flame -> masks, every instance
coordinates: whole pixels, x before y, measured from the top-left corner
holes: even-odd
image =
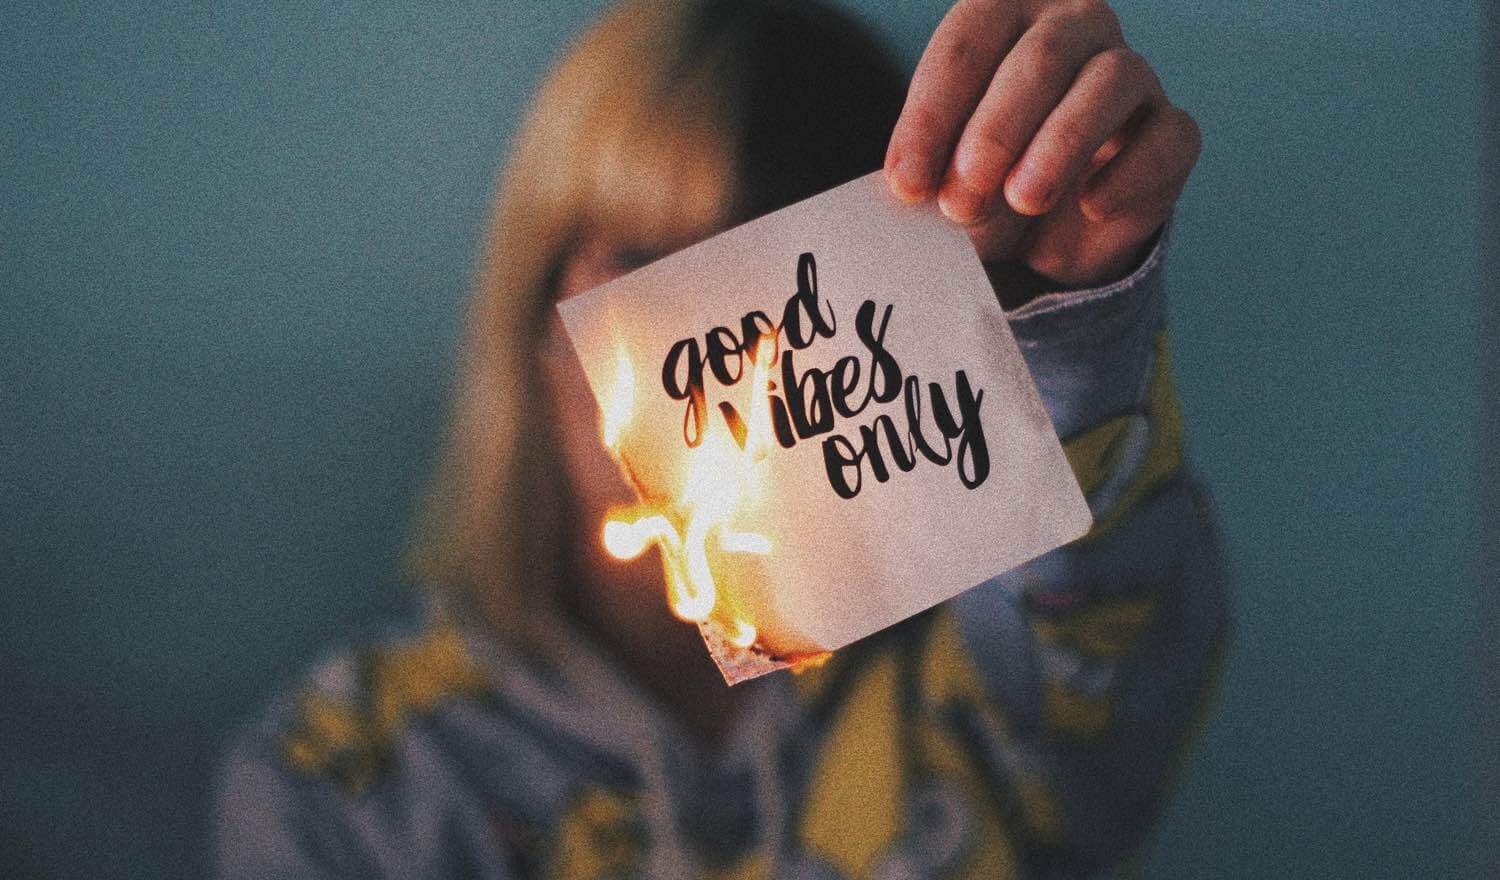
[[[612,451],[617,452],[623,431],[632,416],[635,385],[633,368],[628,355],[623,346],[617,342],[616,350],[616,372],[608,405],[603,409],[602,430],[604,443]]]
[[[743,446],[736,444],[726,431],[708,431],[698,448],[690,450],[680,498],[664,506],[647,503],[607,518],[600,536],[607,553],[621,560],[638,558],[654,543],[661,551],[670,609],[682,620],[699,624],[715,618],[722,626],[728,640],[739,648],[750,648],[759,635],[729,594],[720,590],[710,563],[710,546],[722,553],[765,555],[772,553],[772,541],[761,534],[734,529],[731,524],[735,515],[763,484],[759,467],[771,443],[771,421],[766,391],[770,365],[776,357],[775,337],[762,337],[755,351],[750,382],[751,398]],[[617,346],[616,373],[603,414],[601,427],[605,445],[614,453],[642,496],[646,496],[620,452],[620,442],[632,416],[635,381],[632,363],[623,346]]]

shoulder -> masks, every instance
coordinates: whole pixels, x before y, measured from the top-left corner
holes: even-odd
[[[445,620],[435,618],[409,634],[338,651],[319,663],[292,689],[275,700],[263,718],[241,735],[257,746],[249,757],[276,763],[284,771],[302,779],[326,782],[350,794],[360,794],[385,773],[399,744],[412,727],[454,704],[482,699],[491,690],[488,676],[466,647],[458,628]],[[249,742],[236,743],[241,752]]]
[[[458,628],[436,619],[405,635],[334,652],[273,701],[257,718],[235,730],[224,753],[216,786],[220,864],[233,877],[236,870],[253,866],[244,876],[289,874],[364,873],[372,851],[364,837],[401,824],[391,805],[433,801],[437,792],[416,790],[436,786],[432,773],[402,773],[401,765],[423,739],[418,731],[450,709],[483,701],[491,691],[489,677],[468,650]]]
[[[317,666],[304,682],[271,711],[275,756],[289,771],[306,778],[326,780],[351,793],[360,793],[384,773],[398,744],[411,726],[452,704],[482,698],[491,688],[484,672],[468,651],[457,628],[443,621],[431,621],[414,634],[339,653]]]

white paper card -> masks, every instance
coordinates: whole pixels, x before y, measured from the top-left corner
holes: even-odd
[[[726,232],[559,304],[558,310],[602,411],[618,398],[622,368],[630,371],[634,390],[629,418],[615,447],[640,487],[657,500],[683,498],[695,455],[719,455],[718,476],[746,467],[751,488],[734,493],[721,530],[765,539],[754,553],[714,545],[709,555],[716,581],[758,631],[757,654],[766,660],[836,649],[899,621],[1086,533],[1092,519],[993,290],[965,232],[930,205],[906,206],[893,197],[877,172]],[[745,330],[775,326],[776,356],[757,373]],[[730,672],[724,640],[708,639],[729,679]],[[761,451],[751,466],[742,463],[740,446]]]

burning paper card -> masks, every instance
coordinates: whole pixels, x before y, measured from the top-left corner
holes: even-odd
[[[991,286],[965,232],[928,206],[906,206],[891,196],[878,172],[751,222],[559,304],[560,315],[601,409],[603,438],[635,487],[641,503],[613,515],[601,530],[607,551],[621,559],[660,549],[673,613],[701,626],[711,653],[730,683],[820,656],[887,627],[1085,533],[1092,519]]]

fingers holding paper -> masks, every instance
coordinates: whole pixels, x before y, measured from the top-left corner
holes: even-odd
[[[967,227],[982,259],[988,262],[1019,262],[1065,286],[1105,283],[1125,271],[1170,212],[1199,154],[1199,132],[1190,115],[1170,103],[1150,63],[1126,45],[1116,15],[1102,2],[960,0],[939,25],[919,63],[888,149],[885,170],[893,192],[909,202],[936,198],[945,215]]]

